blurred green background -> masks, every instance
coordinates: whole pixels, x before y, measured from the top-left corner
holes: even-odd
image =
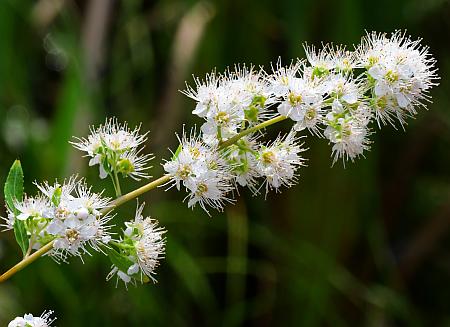
[[[447,76],[450,72],[450,3],[446,0],[319,0],[147,1],[1,0],[0,7],[0,181],[2,186],[13,159],[20,158],[24,167],[27,194],[35,194],[34,180],[63,178],[75,173],[86,176],[97,192],[104,188],[112,194],[108,181],[100,181],[97,169],[88,169],[87,160],[67,144],[72,135],[86,136],[90,124],[97,124],[112,115],[133,125],[142,122],[144,130],[151,130],[147,149],[156,154],[152,175],[161,174],[161,159],[170,156],[167,148],[176,146],[175,132],[181,132],[183,122],[190,126],[202,123],[190,114],[195,104],[178,92],[193,73],[201,76],[215,67],[220,71],[235,63],[251,63],[268,67],[281,55],[286,64],[291,58],[304,57],[301,42],[331,41],[353,45],[368,30],[391,32],[396,29],[406,29],[415,37],[422,37],[438,60],[442,84],[431,92],[435,102],[411,121],[405,132],[388,126],[374,135],[372,151],[353,164],[331,166],[330,148],[326,141],[308,137],[308,167],[303,169],[300,184],[280,194],[270,193],[266,200],[243,191],[237,204],[210,218],[199,209],[187,210],[182,193],[157,191],[140,198],[147,202],[146,212],[167,228],[167,255],[158,271],[159,284],[125,288],[104,280],[110,268],[108,259],[96,253],[82,261],[74,258],[69,265],[57,265],[48,258],[41,259],[0,286],[0,325],[5,326],[13,317],[29,312],[37,314],[48,308],[56,311],[59,326],[450,326],[450,111],[450,90]],[[0,233],[0,270],[4,271],[19,259],[20,251],[11,232]],[[133,217],[136,202],[122,206],[116,219],[118,225]],[[275,135],[287,125],[270,128],[269,134]],[[130,190],[141,184],[128,181],[123,188]]]

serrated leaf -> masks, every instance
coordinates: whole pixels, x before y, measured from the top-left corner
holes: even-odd
[[[21,213],[14,205],[15,201],[21,201],[23,197],[23,173],[20,161],[16,160],[11,167],[4,188],[4,192],[5,200],[6,204],[12,213],[16,216]],[[16,240],[22,250],[24,256],[28,249],[29,243],[28,237],[24,221],[15,219],[13,226]]]

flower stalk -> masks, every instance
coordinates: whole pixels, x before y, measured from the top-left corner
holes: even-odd
[[[0,283],[1,283],[7,280],[12,276],[26,267],[53,248],[54,241],[51,241],[42,247],[38,250],[22,260],[7,271],[0,276]]]

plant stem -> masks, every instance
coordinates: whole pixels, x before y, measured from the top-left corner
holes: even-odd
[[[122,195],[121,190],[120,183],[117,172],[116,171],[115,169],[114,172],[114,178],[115,182],[114,185],[115,183],[116,196],[119,197]]]
[[[247,129],[241,132],[236,135],[225,141],[220,143],[219,147],[222,149],[227,147],[233,144],[243,137],[249,134],[250,134],[267,127],[276,123],[284,120],[288,118],[285,116],[278,116],[271,119],[254,126]]]
[[[121,191],[117,174],[115,174],[113,180],[116,181],[115,189],[119,197],[112,201],[108,207],[103,209],[100,213],[104,215],[126,202],[135,198],[170,181],[171,177],[170,175],[164,175],[153,181],[135,190],[120,196]],[[0,283],[5,281],[18,272],[52,249],[54,241],[51,241],[35,252],[25,258],[0,276]],[[278,116],[271,119],[249,128],[239,133],[226,141],[220,143],[218,148],[223,149],[235,143],[240,139],[245,136],[284,120],[288,118],[284,116]],[[113,244],[118,245],[114,242]]]
[[[109,244],[111,244],[119,248],[128,249],[134,249],[135,247],[131,245],[121,243],[113,241],[110,241]]]
[[[53,245],[54,241],[51,241],[35,252],[22,260],[3,274],[0,277],[0,283],[5,281],[10,278],[10,277],[24,268],[36,260],[41,256],[46,253],[53,248]]]
[[[135,198],[142,194],[147,192],[161,185],[162,185],[170,180],[170,175],[164,175],[159,178],[135,190],[123,195],[119,197],[113,201],[111,203],[108,207],[101,210],[101,214],[103,215],[111,211],[116,207],[121,205],[126,202]]]
[[[30,256],[32,249],[33,244],[34,246],[33,234],[30,238],[28,248],[26,254],[24,255],[24,259]]]

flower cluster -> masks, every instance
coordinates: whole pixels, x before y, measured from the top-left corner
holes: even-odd
[[[230,201],[229,192],[239,186],[249,187],[255,194],[259,190],[258,177],[264,178],[267,191],[294,184],[297,179],[297,170],[305,160],[299,155],[303,150],[295,133],[306,130],[311,134],[328,140],[332,147],[333,164],[340,159],[353,161],[370,148],[371,122],[376,119],[379,127],[388,122],[393,124],[396,118],[403,127],[406,117],[416,114],[416,106],[425,106],[430,88],[436,84],[437,78],[434,59],[430,55],[427,47],[420,46],[420,40],[413,41],[400,32],[396,32],[391,35],[372,33],[365,36],[353,52],[342,46],[326,45],[321,49],[305,45],[307,61],[298,60],[285,67],[278,61],[271,74],[243,66],[236,66],[233,72],[229,70],[223,74],[211,73],[205,80],[195,79],[196,86],[186,88],[185,94],[197,102],[192,113],[205,119],[200,136],[193,135],[188,139],[184,137],[177,152],[172,159],[164,164],[164,169],[178,190],[182,183],[188,192],[189,206],[199,202],[206,211],[205,205],[222,210],[224,201]],[[285,138],[279,138],[268,146],[260,143],[260,128],[251,128],[270,123],[274,119],[289,119],[293,121],[292,130]],[[211,160],[215,163],[211,166],[207,160]]]
[[[255,71],[254,67],[236,66],[234,71],[228,71],[223,75],[217,75],[214,72],[207,76],[205,82],[196,78],[196,89],[189,87],[184,93],[198,103],[192,113],[205,119],[205,123],[201,127],[205,142],[215,144],[220,141],[228,139],[237,134],[241,129],[255,124],[265,119],[269,118],[272,114],[267,111],[268,106],[273,102],[273,97],[266,79],[266,73],[262,70]]]
[[[107,278],[109,280],[115,275],[126,284],[139,280],[144,283],[150,279],[154,282],[156,282],[154,275],[160,259],[164,258],[165,248],[165,240],[164,235],[166,231],[162,227],[158,227],[158,222],[148,217],[144,218],[142,214],[144,203],[137,208],[134,221],[130,221],[125,223],[126,228],[123,233],[123,237],[118,241],[111,241],[111,245],[115,246],[119,250],[110,249],[106,250],[112,259],[113,265],[112,269]]]
[[[57,319],[51,317],[53,313],[53,311],[44,311],[39,317],[35,317],[31,314],[26,314],[22,317],[17,317],[8,324],[8,327],[48,327]]]
[[[359,51],[359,56],[361,64],[367,71],[368,82],[372,90],[370,102],[375,113],[378,124],[393,123],[394,118],[398,120],[402,126],[406,123],[406,118],[416,115],[416,106],[425,106],[425,102],[429,101],[428,91],[436,85],[436,74],[435,61],[428,52],[428,47],[423,47],[420,43],[421,39],[413,40],[398,30],[389,37],[384,34],[372,33],[367,35]]]
[[[54,241],[50,255],[57,260],[66,261],[67,255],[75,255],[80,257],[88,252],[87,245],[99,252],[101,244],[107,244],[111,238],[108,223],[112,217],[108,215],[102,215],[100,211],[108,207],[109,198],[104,198],[99,194],[93,193],[83,180],[79,180],[75,177],[71,177],[62,184],[56,183],[52,185],[46,182],[42,184],[36,184],[41,192],[35,197],[25,197],[23,201],[15,202],[15,208],[21,213],[16,216],[8,207],[7,227],[13,228],[15,219],[23,221],[28,235],[31,249],[38,249],[49,242]]]
[[[33,250],[52,248],[49,253],[57,260],[65,261],[69,255],[82,256],[90,248],[108,255],[113,265],[107,279],[115,276],[126,284],[154,280],[155,271],[165,252],[165,230],[154,220],[143,217],[144,204],[138,207],[133,221],[125,223],[126,227],[120,239],[112,239],[110,211],[121,204],[159,186],[186,191],[187,207],[199,206],[207,212],[209,207],[222,211],[226,203],[233,202],[241,187],[248,187],[255,195],[263,188],[266,194],[272,190],[279,191],[284,187],[290,187],[298,181],[299,168],[305,165],[303,139],[302,133],[326,139],[330,145],[333,162],[351,160],[363,156],[370,147],[371,123],[376,121],[379,128],[389,123],[394,125],[397,120],[403,128],[407,118],[415,115],[418,107],[425,107],[430,98],[429,91],[437,82],[435,61],[419,40],[413,40],[399,31],[391,35],[371,33],[362,38],[361,44],[351,51],[342,46],[326,45],[319,49],[305,44],[307,61],[297,60],[284,67],[279,60],[269,73],[253,67],[239,66],[222,74],[211,73],[203,80],[195,78],[195,87],[188,87],[183,93],[197,102],[192,113],[204,120],[199,133],[195,129],[179,138],[179,147],[163,165],[166,175],[113,201],[91,191],[84,181],[73,177],[61,184],[36,184],[40,191],[37,196],[23,198],[23,177],[19,161],[12,169],[5,188],[8,211],[6,227],[14,230],[26,260]],[[149,177],[146,171],[152,155],[143,153],[143,145],[147,139],[147,133],[140,135],[140,127],[132,129],[113,118],[96,128],[91,127],[91,134],[86,138],[76,138],[72,145],[90,157],[89,166],[99,165],[100,178],[111,177],[117,196],[121,195],[119,175],[137,180]],[[290,123],[289,131],[272,141],[264,140],[263,128],[284,120]],[[51,324],[48,313],[38,319],[30,315],[15,320],[11,326],[38,326]]]
[[[77,142],[71,142],[74,147],[82,151],[87,153],[86,156],[90,157],[89,166],[99,165],[100,178],[106,178],[109,174],[113,179],[114,183],[119,183],[115,179],[118,174],[131,177],[136,180],[143,178],[150,178],[146,172],[148,168],[148,163],[152,158],[152,154],[142,154],[143,149],[142,145],[147,139],[147,133],[140,135],[140,126],[131,131],[126,123],[120,124],[115,118],[105,120],[105,124],[101,125],[97,128],[91,127],[91,134],[86,138],[76,138]]]
[[[231,189],[231,179],[230,168],[225,161],[217,146],[207,144],[197,137],[192,134],[189,138],[184,134],[180,142],[179,150],[174,154],[172,160],[165,163],[164,166],[165,171],[172,176],[170,183],[179,190],[182,184],[188,192],[188,207],[193,207],[198,203],[207,212],[206,205],[219,210],[223,208],[225,202],[230,201],[226,196]]]
[[[170,184],[179,190],[182,184],[187,191],[188,207],[193,207],[197,202],[208,213],[207,206],[217,209],[222,210],[225,202],[232,202],[231,193],[240,186],[248,186],[256,195],[259,189],[258,178],[264,178],[267,191],[272,188],[278,190],[282,186],[290,186],[296,182],[296,169],[303,165],[304,160],[300,154],[304,150],[294,130],[284,138],[280,138],[268,145],[258,142],[253,138],[242,138],[226,149],[208,145],[194,135],[189,138],[184,136],[180,142],[179,151],[174,154],[172,159],[164,164],[164,169],[171,177]]]

